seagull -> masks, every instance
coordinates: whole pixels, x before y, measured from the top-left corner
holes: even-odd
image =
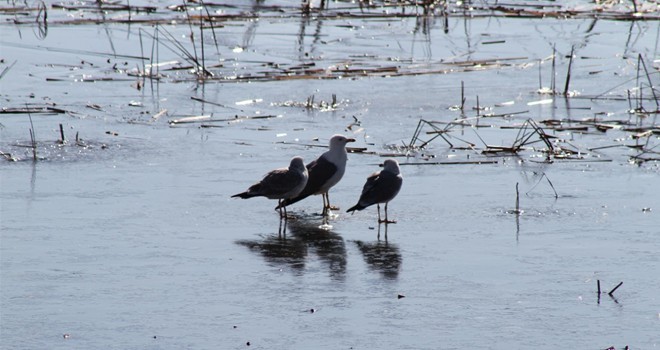
[[[328,193],[329,189],[338,183],[343,176],[346,168],[347,157],[346,144],[349,142],[355,142],[355,139],[346,137],[338,134],[332,137],[329,143],[330,149],[324,153],[317,159],[309,163],[306,167],[309,174],[309,178],[306,185],[302,191],[296,196],[282,200],[276,208],[276,210],[297,202],[311,195],[316,195],[321,194],[323,198],[323,215],[325,216],[331,208]]]
[[[305,187],[308,181],[309,176],[302,157],[297,156],[292,159],[288,168],[279,168],[272,171],[265,175],[261,181],[249,187],[247,191],[231,196],[232,198],[237,197],[245,199],[253,197],[262,196],[271,199],[277,199],[280,204],[285,200],[297,196]],[[280,218],[286,218],[286,208],[278,206]]]
[[[388,220],[387,212],[387,208],[389,201],[396,197],[401,188],[403,181],[398,162],[393,159],[386,159],[383,165],[384,169],[369,176],[363,188],[361,195],[357,204],[346,211],[350,212],[362,210],[374,204],[377,204],[378,212],[378,222],[388,224],[397,222]],[[385,202],[385,219],[381,221],[380,212],[380,204]]]

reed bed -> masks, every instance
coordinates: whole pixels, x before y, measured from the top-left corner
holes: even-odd
[[[368,21],[398,18],[418,18],[418,31],[428,32],[429,21],[439,20],[446,24],[449,18],[507,17],[524,18],[571,18],[601,20],[630,21],[660,21],[660,3],[634,0],[624,3],[606,1],[571,7],[553,3],[526,2],[508,3],[489,1],[452,3],[447,1],[425,0],[421,1],[322,1],[314,8],[308,2],[275,5],[259,2],[248,4],[198,1],[171,5],[137,5],[126,2],[79,1],[50,4],[39,2],[32,4],[13,2],[0,7],[0,15],[17,27],[36,26],[40,35],[47,36],[48,27],[96,24],[145,24],[139,30],[140,53],[128,54],[5,43],[26,49],[103,57],[106,63],[82,61],[64,67],[81,73],[46,76],[44,82],[90,82],[97,83],[130,82],[137,91],[152,83],[260,83],[293,80],[330,80],[455,74],[475,71],[511,69],[523,71],[539,66],[539,90],[535,93],[544,98],[527,105],[552,103],[558,99],[626,101],[630,107],[627,118],[585,113],[584,118],[564,117],[546,119],[534,116],[525,108],[495,114],[498,106],[483,106],[478,95],[469,97],[462,82],[458,105],[451,112],[460,111],[460,116],[452,119],[439,114],[439,120],[420,119],[416,125],[410,125],[411,137],[406,144],[390,146],[384,151],[361,148],[350,149],[355,153],[417,158],[407,164],[493,164],[500,157],[531,155],[534,161],[612,161],[602,153],[613,148],[627,148],[635,152],[628,160],[639,165],[660,160],[658,141],[660,127],[656,122],[660,107],[656,82],[660,73],[641,53],[635,59],[636,74],[633,80],[598,91],[577,93],[571,90],[571,77],[581,71],[579,49],[575,45],[563,58],[555,49],[543,60],[521,56],[466,59],[454,57],[423,62],[373,55],[350,55],[334,60],[323,60],[306,56],[297,61],[259,60],[240,61],[223,54],[218,44],[219,33],[228,26],[243,25],[255,20],[299,17],[303,27],[298,35],[301,41],[307,36],[303,26],[322,21],[331,26],[347,26],[345,19]],[[282,117],[273,113],[250,115],[241,109],[243,100],[231,105],[193,96],[193,100],[222,111],[209,114],[178,115],[164,109],[149,113],[147,120],[130,120],[136,124],[151,124],[165,120],[170,127],[188,127],[215,128],[240,123]],[[29,105],[3,106],[0,115],[74,115],[82,113],[80,108],[34,103]],[[301,108],[316,112],[339,111],[347,104],[334,93],[328,101],[311,94],[305,101],[272,101],[271,106]],[[622,134],[611,144],[580,148],[564,137],[567,132],[585,135]],[[439,144],[453,151],[463,152],[465,158],[460,161],[438,161],[433,154]],[[509,143],[493,144],[485,140],[481,130],[497,128],[508,135]],[[541,69],[543,61],[551,61],[551,85],[544,88]],[[188,31],[187,40],[172,33],[171,24],[184,25]],[[365,132],[357,119],[346,128],[353,133]],[[103,106],[89,102],[84,108],[103,112]],[[0,74],[1,81],[14,66],[15,62],[5,66]],[[503,39],[481,42],[485,45],[503,44]],[[565,72],[556,71],[560,62],[567,67]],[[561,74],[565,77],[561,88],[556,80]],[[477,103],[470,109],[465,105],[468,99]],[[61,129],[61,144],[66,143]],[[236,70],[237,63],[244,69]]]

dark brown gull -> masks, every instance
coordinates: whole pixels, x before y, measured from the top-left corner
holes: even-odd
[[[376,203],[378,210],[378,223],[395,223],[396,221],[388,219],[387,210],[389,201],[396,197],[402,186],[402,177],[398,162],[393,159],[388,159],[384,161],[383,170],[372,174],[367,179],[358,202],[356,205],[347,210],[347,212],[352,212],[356,210],[362,210]],[[381,221],[380,210],[380,204],[385,202],[385,219]]]
[[[305,187],[308,181],[308,172],[303,160],[301,157],[294,157],[291,161],[289,167],[276,169],[265,175],[261,181],[249,187],[247,191],[231,196],[245,199],[254,197],[261,196],[271,199],[277,199],[280,204],[285,200],[297,196]],[[286,218],[286,208],[278,206],[281,218]]]

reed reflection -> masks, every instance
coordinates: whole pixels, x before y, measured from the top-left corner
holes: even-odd
[[[317,258],[328,271],[331,278],[341,280],[345,279],[347,260],[345,242],[341,236],[330,230],[320,228],[320,218],[316,216],[303,216],[289,213],[288,219],[283,221],[284,229],[281,228],[279,235],[270,235],[262,239],[254,240],[238,240],[237,244],[247,247],[252,251],[262,256],[269,264],[286,266],[303,274],[308,260]]]

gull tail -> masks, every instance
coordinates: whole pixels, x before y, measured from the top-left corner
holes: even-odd
[[[363,206],[358,203],[358,204],[355,205],[347,210],[346,212],[352,212],[356,210],[360,211],[366,208],[366,206]]]
[[[279,209],[295,203],[307,197],[308,196],[300,196],[299,194],[299,196],[291,198],[287,198],[281,201],[275,209]]]
[[[306,186],[298,196],[290,198],[283,199],[277,207],[275,208],[276,210],[287,206],[293,204],[306,198],[313,194],[312,190],[307,187]]]
[[[246,191],[238,194],[232,195],[231,198],[236,198],[236,197],[244,199],[251,198],[257,196],[256,194],[252,193]]]

